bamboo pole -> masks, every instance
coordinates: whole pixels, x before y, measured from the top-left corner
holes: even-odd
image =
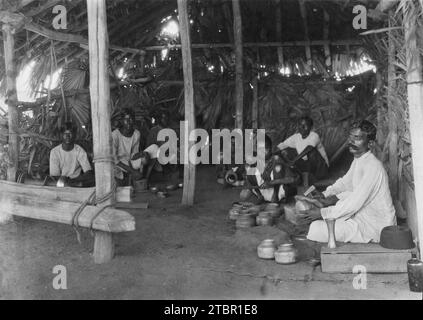
[[[423,89],[422,64],[420,54],[418,49],[419,47],[417,31],[417,16],[413,19],[406,19],[405,7],[403,13],[404,17],[403,22],[405,31],[407,68],[407,85],[409,113],[410,131],[412,147],[412,155],[414,179],[414,185],[417,211],[418,235],[420,251],[423,250],[423,201],[420,200],[423,198],[423,136],[420,131],[423,127]]]
[[[101,198],[112,192],[112,187],[114,183],[114,172],[112,150],[110,96],[108,66],[108,41],[107,24],[106,5],[105,0],[87,0],[88,24],[90,79],[90,87],[94,158],[96,175],[96,193],[97,199]],[[94,259],[95,263],[104,263],[109,261],[113,258],[114,252],[114,245],[112,233],[108,232],[96,231],[95,235],[94,252]],[[111,197],[107,200],[98,206],[104,206],[113,205],[115,201],[115,192],[113,192]]]
[[[311,48],[310,43],[308,26],[307,19],[307,14],[305,2],[304,0],[299,0],[300,11],[303,22],[304,34],[304,38],[306,42],[305,49],[307,62],[310,67],[312,63]]]
[[[190,27],[188,13],[187,0],[177,0],[180,28],[180,33],[182,48],[183,71],[184,77],[184,88],[185,110],[185,120],[187,125],[183,139],[185,143],[185,148],[191,149],[194,142],[189,140],[189,135],[195,127],[194,93],[191,52]],[[195,164],[188,160],[188,152],[185,152],[184,177],[182,204],[191,206],[194,204],[196,172],[195,168]]]
[[[282,21],[281,8],[281,4],[280,0],[276,0],[276,9],[275,7],[276,13],[276,36],[278,41],[282,41]],[[279,68],[283,67],[284,64],[283,47],[278,47],[277,49]]]
[[[14,46],[15,44],[12,26],[4,23],[2,28],[4,49],[4,55],[6,79],[6,102],[8,106],[8,150],[9,162],[7,170],[7,177],[8,181],[16,181],[16,176],[18,168],[19,152],[19,145],[18,126],[19,116],[17,106],[16,75],[16,64],[14,60]],[[0,223],[3,223],[13,221],[13,216],[3,212],[0,212]]]
[[[243,56],[242,33],[242,22],[240,6],[240,0],[232,0],[233,13],[234,19],[234,33],[235,55],[235,71],[236,75],[235,84],[235,88],[236,120],[235,127],[243,130]]]
[[[390,137],[389,146],[389,169],[390,185],[391,193],[394,199],[398,199],[398,129],[397,118],[395,112],[395,107],[391,98],[394,94],[396,80],[395,79],[396,75],[395,68],[395,48],[390,30],[388,36],[388,81],[387,92],[388,100],[387,98],[388,112],[388,121]],[[393,15],[393,11],[389,14]]]
[[[262,42],[246,42],[242,43],[242,47],[265,47],[293,47],[316,46],[322,46],[326,45],[333,46],[344,46],[348,45],[353,46],[359,46],[364,45],[362,41],[358,39],[348,39],[344,40],[333,40],[335,41],[327,40],[294,41]],[[234,48],[235,45],[232,43],[196,43],[191,45],[191,49],[218,48]],[[178,44],[170,44],[168,45],[163,45],[147,46],[141,47],[142,50],[149,51],[160,51],[164,49],[180,49],[182,45]]]
[[[328,40],[330,38],[329,37],[330,17],[328,12],[325,9],[324,12],[324,30],[323,34],[324,40]],[[331,66],[331,55],[329,43],[326,43],[324,46],[325,62],[326,66],[329,67]]]
[[[254,75],[252,83],[253,88],[253,92],[252,111],[252,127],[253,129],[257,129],[258,127],[258,79],[256,75]]]
[[[14,60],[14,47],[15,43],[13,29],[10,25],[4,24],[2,28],[3,32],[4,54],[6,73],[6,99],[8,107],[8,120],[9,134],[8,147],[9,163],[7,173],[8,181],[15,181],[18,168],[19,151],[18,124],[19,118],[17,106],[16,72],[16,64]]]

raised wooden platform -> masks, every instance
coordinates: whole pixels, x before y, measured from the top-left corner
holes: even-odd
[[[321,260],[322,272],[333,273],[352,273],[354,266],[360,265],[365,267],[368,273],[403,273],[407,272],[407,261],[411,258],[411,254],[416,249],[404,250],[396,250],[383,248],[378,244],[373,243],[365,244],[350,244],[352,243],[343,244],[337,243],[338,247],[334,249],[329,249],[325,244],[321,249]]]

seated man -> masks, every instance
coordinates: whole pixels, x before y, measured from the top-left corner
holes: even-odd
[[[246,175],[244,187],[246,188],[241,191],[241,200],[245,201],[253,194],[258,198],[259,202],[263,201],[272,202],[279,202],[285,198],[294,195],[296,191],[296,185],[299,181],[299,175],[293,171],[277,156],[272,157],[272,142],[269,136],[265,135],[265,168],[262,174],[256,167],[255,170],[255,175]]]
[[[121,127],[112,131],[113,147],[113,151],[115,158],[115,177],[118,181],[118,185],[122,186],[130,184],[130,178],[133,181],[139,180],[143,178],[143,171],[145,167],[149,167],[146,175],[147,183],[150,175],[151,169],[157,159],[157,155],[158,147],[155,145],[150,146],[141,153],[139,152],[140,136],[140,132],[134,128],[135,117],[134,112],[130,109],[123,109],[123,122]]]
[[[279,150],[283,151],[282,153],[291,166],[292,164],[302,172],[307,172],[311,175],[310,180],[320,179],[325,177],[328,173],[329,161],[324,148],[317,133],[311,130],[313,126],[313,122],[310,117],[304,116],[299,119],[298,128],[299,132],[291,136],[277,146]],[[288,148],[293,148],[294,158],[290,157],[288,150]]]
[[[50,176],[57,180],[61,179],[64,181],[65,185],[77,187],[89,187],[95,185],[94,175],[86,153],[82,147],[74,143],[75,133],[75,127],[70,123],[66,123],[61,129],[62,139],[62,143],[51,150],[50,155]]]
[[[158,141],[157,137],[159,133],[162,129],[169,129],[169,115],[165,112],[162,111],[157,113],[156,125],[151,128],[147,138],[146,143],[147,148],[150,148],[151,146],[155,146],[159,147],[165,143],[164,141]],[[167,165],[160,164],[157,160],[153,167],[149,170],[154,169],[154,171],[163,172],[161,173],[168,178],[172,184],[177,184],[180,174],[179,170],[181,165],[168,163]],[[179,152],[174,156],[178,157]]]
[[[323,208],[315,208],[305,212],[306,216],[305,220],[312,221],[307,237],[311,241],[328,242],[328,231],[325,221],[320,219],[336,219],[335,226],[335,237],[337,241],[344,242],[366,243],[371,242],[379,242],[381,230],[385,227],[396,224],[395,211],[392,202],[388,181],[388,177],[382,163],[371,153],[370,148],[376,137],[376,127],[368,121],[364,120],[354,123],[350,132],[349,141],[349,150],[353,154],[354,159],[348,172],[320,195],[320,202]]]

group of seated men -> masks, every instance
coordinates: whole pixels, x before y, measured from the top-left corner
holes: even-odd
[[[314,204],[312,209],[303,212],[303,223],[311,223],[307,236],[310,241],[328,242],[328,230],[324,219],[335,219],[335,236],[337,241],[362,243],[379,242],[381,231],[384,227],[396,224],[395,210],[392,202],[387,174],[381,161],[376,158],[370,150],[376,139],[376,127],[367,120],[362,120],[353,123],[349,133],[348,148],[354,159],[347,173],[324,191],[315,193],[310,202]],[[300,172],[308,172],[315,179],[320,179],[328,173],[328,159],[318,135],[311,130],[312,120],[306,117],[299,121],[299,132],[278,145],[278,152],[272,153],[271,139],[266,136],[265,147],[265,154],[266,162],[264,171],[261,173],[256,170],[254,175],[246,176],[246,187],[241,193],[241,199],[246,200],[254,194],[259,200],[278,202],[296,193],[296,187],[301,179]],[[295,149],[290,155],[286,151],[287,147]]]
[[[167,114],[161,114],[156,125],[152,127],[147,138],[147,147],[142,151],[139,150],[141,136],[140,131],[135,128],[135,115],[132,109],[124,109],[122,113],[122,120],[120,126],[112,132],[113,148],[113,160],[115,163],[115,178],[118,186],[126,186],[137,180],[146,179],[148,184],[149,179],[153,169],[162,170],[161,166],[157,163],[157,156],[159,148],[159,143],[157,140],[157,133],[167,125]],[[95,185],[95,179],[92,168],[85,150],[75,142],[76,129],[72,123],[66,123],[61,129],[61,135],[62,143],[51,150],[50,155],[50,176],[57,180],[62,179],[65,185],[77,187],[89,187]]]
[[[296,192],[296,187],[306,175],[308,182],[313,182],[319,179],[326,177],[328,173],[329,161],[326,153],[319,136],[316,132],[312,131],[313,123],[312,119],[307,116],[299,118],[298,125],[298,133],[296,133],[277,145],[277,150],[273,153],[273,146],[271,138],[266,135],[264,144],[265,156],[265,170],[261,173],[256,169],[254,175],[245,175],[245,180],[247,188],[241,192],[241,199],[246,200],[253,194],[261,201],[279,202]]]
[[[351,128],[348,140],[348,147],[354,159],[347,173],[323,192],[317,192],[312,202],[318,205],[304,213],[303,221],[311,223],[307,238],[315,241],[324,242],[328,240],[328,233],[324,219],[336,219],[335,234],[337,240],[345,242],[379,242],[380,232],[384,227],[396,224],[395,211],[390,193],[387,174],[381,162],[369,151],[376,138],[376,126],[365,120],[354,122]],[[329,163],[328,158],[318,135],[312,129],[313,123],[310,118],[304,117],[299,120],[298,132],[276,146],[278,152],[272,153],[272,141],[267,135],[265,139],[265,167],[260,173],[257,168],[254,173],[245,176],[245,188],[241,193],[241,199],[245,200],[254,195],[261,201],[279,202],[295,194],[303,172],[309,173],[312,181],[327,176]],[[115,177],[118,185],[129,185],[131,181],[143,178],[149,180],[153,168],[160,168],[157,158],[159,146],[157,139],[158,132],[167,126],[167,118],[164,114],[159,118],[158,124],[150,130],[146,150],[139,152],[140,133],[134,126],[135,117],[132,109],[124,109],[123,114],[122,125],[112,132],[115,167]],[[62,129],[62,143],[50,151],[50,176],[58,179],[62,178],[71,186],[94,186],[94,175],[86,153],[83,148],[76,144],[74,127],[67,122]]]

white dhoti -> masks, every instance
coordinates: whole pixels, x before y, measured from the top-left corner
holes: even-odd
[[[275,188],[268,188],[266,189],[259,189],[260,192],[263,197],[264,200],[269,202],[273,201],[274,189]],[[278,201],[282,200],[285,196],[285,191],[282,184],[281,186],[280,184],[278,193],[277,198]],[[256,170],[255,175],[257,182],[258,186],[260,186],[264,181],[261,174],[258,170]],[[272,171],[270,176],[272,180],[274,179],[274,175]],[[257,194],[258,196],[257,190],[253,190],[253,193]]]
[[[362,243],[366,243],[371,240],[364,238],[359,230],[358,225],[354,220],[350,219],[346,220],[339,219],[335,221],[335,237],[336,241],[343,242]],[[328,242],[328,230],[326,222],[323,220],[318,220],[311,223],[309,231],[307,237],[307,239],[314,241],[321,242]]]

